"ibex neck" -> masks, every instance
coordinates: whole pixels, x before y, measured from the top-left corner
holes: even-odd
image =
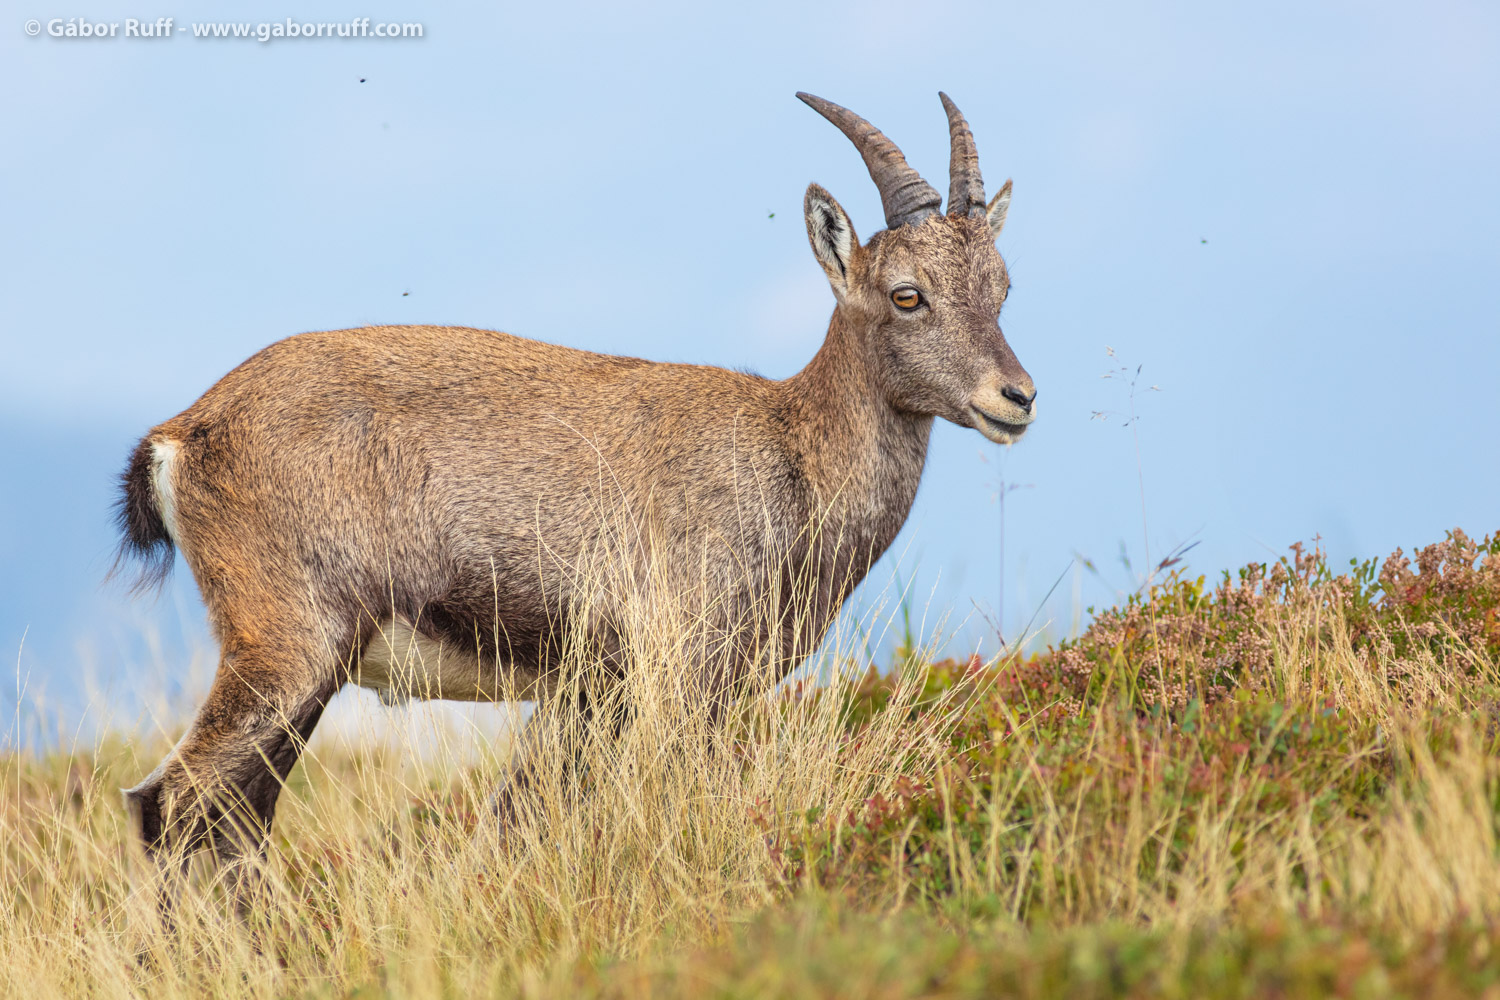
[[[832,513],[866,543],[883,552],[907,517],[921,477],[933,418],[899,411],[888,400],[868,332],[847,318],[842,307],[835,308],[822,349],[802,371],[783,382],[791,441],[825,514]]]

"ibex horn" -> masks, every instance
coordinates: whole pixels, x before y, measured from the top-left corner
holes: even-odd
[[[950,166],[950,190],[947,214],[954,217],[971,216],[981,218],[985,216],[986,206],[984,188],[974,139],[963,114],[944,92],[939,95],[948,117],[951,143]]]
[[[796,96],[838,127],[858,149],[881,196],[887,226],[892,228],[916,222],[939,211],[942,197],[906,161],[899,148],[880,131],[863,118],[836,104],[803,92],[798,92]]]

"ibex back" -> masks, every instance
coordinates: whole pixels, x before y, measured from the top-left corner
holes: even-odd
[[[987,203],[967,122],[944,94],[952,152],[948,210],[890,140],[859,116],[812,95],[798,94],[857,145],[881,194],[887,226],[862,246],[843,208],[815,183],[804,202],[809,242],[838,299],[823,346],[804,370],[781,382],[716,368],[601,355],[470,328],[378,327],[297,335],[261,350],[139,443],[125,472],[121,516],[126,551],[148,559],[146,580],[160,580],[179,548],[199,584],[222,654],[215,681],[195,721],[166,759],[126,797],[149,853],[165,864],[210,840],[223,862],[243,868],[261,855],[281,785],[331,696],[348,682],[456,699],[543,698],[555,687],[564,637],[582,634],[613,671],[631,669],[611,591],[580,584],[580,565],[605,556],[640,576],[647,564],[675,566],[707,596],[724,655],[689,663],[710,712],[757,661],[779,676],[818,643],[845,598],[899,532],[916,493],[934,416],[1013,442],[1033,419],[1035,388],[997,326],[1010,281],[995,245],[1010,201],[1010,181]],[[415,646],[436,654],[403,661],[392,650]],[[422,675],[400,682],[413,661]]]

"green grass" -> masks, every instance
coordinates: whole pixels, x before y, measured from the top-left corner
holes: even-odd
[[[587,963],[536,984],[525,992],[535,996],[778,997],[904,998],[913,997],[1065,997],[1083,999],[1121,997],[1465,997],[1500,993],[1500,969],[1493,927],[1478,925],[1412,935],[1393,935],[1375,929],[1323,921],[1275,918],[1186,931],[1156,931],[1143,926],[1107,922],[1067,929],[1043,927],[1025,930],[946,921],[908,911],[885,918],[826,906],[798,907],[765,915],[727,946],[626,963]]]

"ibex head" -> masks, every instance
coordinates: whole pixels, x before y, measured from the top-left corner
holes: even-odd
[[[949,119],[951,145],[950,194],[947,215],[940,213],[941,196],[908,164],[900,150],[874,126],[845,108],[804,92],[796,95],[840,128],[859,150],[881,195],[887,226],[862,247],[846,212],[824,188],[810,184],[803,204],[810,243],[847,318],[867,332],[890,403],[904,410],[943,418],[1004,444],[1018,439],[1035,417],[1033,382],[1005,340],[997,319],[1010,287],[1007,269],[994,244],[1005,222],[1011,194],[1010,180],[986,204],[975,144],[965,119],[946,94],[939,94]]]

